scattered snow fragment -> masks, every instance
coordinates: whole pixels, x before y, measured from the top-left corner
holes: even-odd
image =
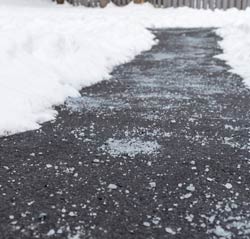
[[[113,184],[109,184],[108,187],[109,189],[114,190],[118,188],[117,185]]]
[[[35,201],[30,201],[32,202],[28,202],[27,205],[30,206],[33,204],[34,204]]]
[[[232,184],[228,183],[227,182],[224,186],[228,189],[231,189],[232,188]]]
[[[232,125],[227,125],[226,123],[225,128],[226,129],[234,130],[232,129],[234,129]]]
[[[47,169],[48,168],[52,168],[53,166],[50,164],[46,164]]]
[[[208,177],[207,180],[207,181],[211,182],[215,180],[213,179]]]
[[[150,227],[150,223],[148,222],[143,222],[143,225],[146,227]]]
[[[50,229],[50,230],[47,234],[47,236],[53,236],[55,234],[55,230],[54,229]]]
[[[215,219],[215,215],[213,215],[208,218],[210,219],[208,219],[211,224],[213,223]]]
[[[195,191],[195,188],[193,184],[191,184],[185,188],[188,189],[186,190],[193,192]]]
[[[71,213],[70,211],[68,215],[72,217],[73,217],[77,216],[77,212],[75,212],[71,211]]]
[[[191,197],[192,195],[192,193],[188,193],[186,194],[181,196],[180,199],[183,199],[181,200],[186,199],[187,199]]]
[[[62,234],[63,232],[62,228],[60,228],[57,230],[57,234]]]
[[[200,226],[203,228],[207,227],[206,226],[205,222],[204,224],[203,222]]]
[[[60,211],[62,211],[62,213],[66,213],[66,209],[64,208]]]
[[[194,215],[192,214],[188,215],[184,218],[189,222],[192,222],[194,217]]]
[[[170,234],[175,235],[176,233],[172,228],[168,227],[167,228],[166,226],[165,231]]]
[[[158,225],[160,223],[161,219],[160,217],[155,217],[152,219],[152,223],[156,225]]]
[[[156,183],[155,182],[151,182],[149,183],[151,188],[155,188],[156,187]]]

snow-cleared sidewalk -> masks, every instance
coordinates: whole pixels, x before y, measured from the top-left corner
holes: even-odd
[[[105,9],[88,9],[83,7],[75,8],[68,5],[59,7],[51,3],[41,1],[31,7],[28,0],[22,0],[27,4],[17,4],[17,1],[11,0],[12,4],[5,0],[0,0],[0,126],[0,135],[10,134],[38,128],[40,123],[54,119],[57,113],[52,107],[63,103],[68,96],[79,96],[79,90],[83,87],[109,78],[109,74],[114,66],[131,60],[136,55],[145,50],[149,49],[157,42],[151,32],[146,28],[187,27],[219,27],[218,33],[224,39],[221,43],[224,53],[221,57],[227,60],[230,66],[248,82],[250,82],[250,70],[249,66],[250,58],[250,10],[244,11],[239,11],[235,9],[226,12],[220,11],[214,11],[194,10],[185,8],[181,9],[155,9],[149,5],[137,6],[132,4],[123,8],[119,8],[112,5]]]
[[[115,68],[112,79],[83,89],[79,98],[67,100],[66,105],[61,107],[56,121],[44,124],[41,129],[0,139],[0,203],[1,219],[0,234],[2,238],[75,239],[93,238],[98,239],[139,239],[149,238],[208,239],[242,239],[250,237],[250,182],[249,177],[250,141],[250,90],[246,89],[240,77],[227,71],[229,67],[222,61],[212,57],[221,52],[217,44],[218,38],[211,29],[174,29],[155,31],[160,43],[150,50],[136,57],[133,61]]]

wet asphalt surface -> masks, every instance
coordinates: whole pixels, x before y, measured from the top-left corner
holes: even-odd
[[[240,77],[229,72],[230,68],[224,62],[213,57],[221,52],[218,45],[219,39],[215,34],[213,29],[174,29],[154,31],[160,43],[136,58],[131,62],[117,67],[112,74],[112,79],[82,90],[82,97],[68,100],[59,110],[59,115],[55,122],[45,123],[40,130],[28,132],[0,139],[0,239],[35,238],[67,238],[71,239],[90,238],[144,238],[179,238],[183,239],[230,238],[250,238],[250,141],[250,92],[244,85]]]

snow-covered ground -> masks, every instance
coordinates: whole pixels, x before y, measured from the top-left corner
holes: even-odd
[[[73,7],[67,4],[58,6],[49,0],[0,0],[0,136],[39,128],[41,123],[56,118],[56,111],[52,109],[54,105],[62,104],[67,96],[78,96],[81,88],[108,78],[113,66],[129,61],[136,55],[145,50],[149,50],[157,42],[151,32],[146,28],[153,27],[159,28],[170,27],[220,27],[217,31],[223,38],[220,44],[225,53],[219,57],[228,61],[234,71],[242,76],[247,84],[250,85],[250,9],[239,11],[235,9],[226,11],[194,10],[186,8],[174,9],[156,9],[148,4],[140,5],[131,4],[126,7],[119,8],[111,5],[104,9],[90,9],[82,7]]]

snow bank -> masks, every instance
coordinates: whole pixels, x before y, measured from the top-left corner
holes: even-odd
[[[217,32],[223,39],[220,43],[220,45],[223,50],[223,54],[218,56],[219,58],[224,60],[228,62],[228,63],[232,68],[232,72],[236,73],[242,77],[247,85],[250,86],[250,18],[246,19],[246,20],[235,24],[232,26],[227,26],[223,28],[218,29]],[[250,12],[248,11],[249,16]]]
[[[138,6],[131,4],[126,7],[118,8],[111,5],[105,9],[89,9],[82,7],[75,8],[68,5],[58,6],[47,0],[0,0],[0,117],[0,135],[10,134],[38,128],[40,123],[54,119],[57,112],[51,108],[55,105],[62,104],[67,96],[79,96],[78,91],[83,87],[108,78],[111,71],[114,66],[128,61],[141,52],[150,49],[156,42],[152,33],[145,28],[152,27],[220,27],[218,33],[225,39],[220,43],[225,53],[220,57],[228,61],[237,73],[243,76],[250,85],[250,78],[249,56],[250,48],[250,11],[230,10],[226,12],[221,11],[195,10],[185,8],[177,9],[155,9],[149,5]]]

